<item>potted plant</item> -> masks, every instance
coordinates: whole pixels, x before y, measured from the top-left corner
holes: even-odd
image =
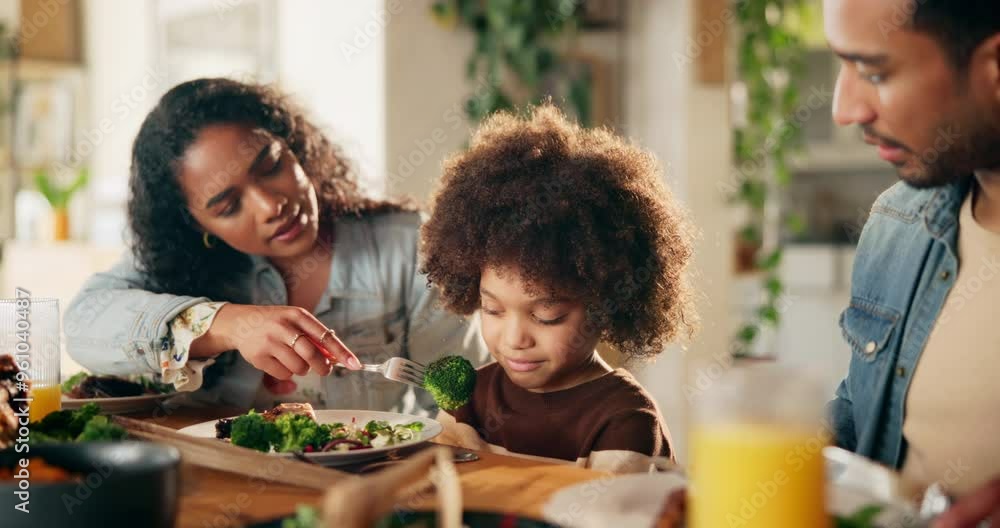
[[[62,241],[69,239],[69,220],[67,208],[70,200],[74,194],[86,185],[89,179],[89,174],[86,168],[82,168],[78,171],[76,179],[66,186],[61,186],[50,176],[48,171],[44,169],[35,170],[34,178],[37,188],[50,204],[53,210],[53,240]]]

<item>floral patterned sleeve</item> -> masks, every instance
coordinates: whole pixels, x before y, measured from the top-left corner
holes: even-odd
[[[183,311],[170,322],[170,332],[162,353],[161,372],[163,383],[172,383],[178,391],[192,391],[198,389],[202,383],[204,369],[214,363],[214,359],[199,359],[189,360],[189,351],[192,342],[208,331],[217,313],[226,302],[205,302],[193,306]]]

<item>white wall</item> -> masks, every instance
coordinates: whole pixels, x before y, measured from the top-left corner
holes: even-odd
[[[692,220],[700,231],[693,268],[696,274],[693,280],[700,295],[698,307],[703,326],[686,353],[675,346],[664,353],[654,364],[635,369],[640,380],[655,396],[670,427],[679,459],[685,459],[690,408],[685,386],[693,387],[705,364],[728,353],[731,333],[729,272],[731,231],[719,186],[728,176],[730,155],[728,95],[725,87],[701,85],[694,81],[693,65],[678,66],[675,56],[684,54],[691,34],[694,0],[663,2],[652,0],[635,0],[629,4],[629,20],[633,31],[628,34],[625,107],[627,133],[656,154],[666,168],[666,183],[689,209]]]
[[[378,0],[279,0],[278,5],[278,76],[281,87],[292,95],[310,111],[310,116],[329,133],[330,137],[344,147],[349,157],[355,162],[364,184],[381,193],[384,188],[386,145],[386,80],[385,53],[386,25],[393,22],[408,3]]]
[[[465,79],[465,63],[472,49],[473,37],[468,30],[442,28],[434,22],[429,12],[432,0],[408,0],[399,2],[403,9],[393,18],[386,36],[386,173],[389,193],[393,195],[408,195],[419,200],[426,199],[440,174],[441,163],[447,155],[461,148],[467,139],[470,129],[463,110],[464,101],[474,89]]]
[[[132,142],[145,116],[165,90],[165,72],[157,68],[155,57],[154,0],[86,0],[84,4],[84,44],[87,67],[89,106],[89,122],[76,149],[80,156],[90,161],[92,182],[88,189],[89,207],[92,214],[88,236],[91,242],[103,245],[122,244],[121,234],[125,226],[124,204],[126,199]]]

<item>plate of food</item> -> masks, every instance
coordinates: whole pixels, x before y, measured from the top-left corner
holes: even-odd
[[[303,456],[313,462],[327,466],[342,466],[380,458],[392,451],[416,446],[431,440],[442,432],[442,425],[433,419],[397,413],[359,410],[314,410],[309,403],[289,403],[261,412],[251,411],[247,414],[204,422],[180,429],[181,433],[204,438],[216,438],[236,445],[274,454],[278,456]]]
[[[83,371],[72,376],[62,383],[62,408],[67,409],[77,409],[88,403],[98,403],[104,412],[112,414],[122,414],[152,410],[162,401],[175,395],[173,387],[142,377],[96,376]]]

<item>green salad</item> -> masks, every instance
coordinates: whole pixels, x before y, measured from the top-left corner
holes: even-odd
[[[41,420],[29,424],[30,435],[28,443],[35,444],[62,442],[112,441],[122,439],[127,436],[125,429],[111,422],[106,415],[100,415],[101,409],[97,404],[88,403],[75,410],[63,410],[50,413]]]
[[[312,417],[301,414],[283,414],[271,420],[267,415],[250,411],[249,413],[232,419],[229,435],[232,444],[265,452],[315,452],[346,451],[386,447],[417,439],[425,426],[419,421],[394,425],[384,421],[371,420],[362,426],[353,421],[348,423],[319,424]]]

